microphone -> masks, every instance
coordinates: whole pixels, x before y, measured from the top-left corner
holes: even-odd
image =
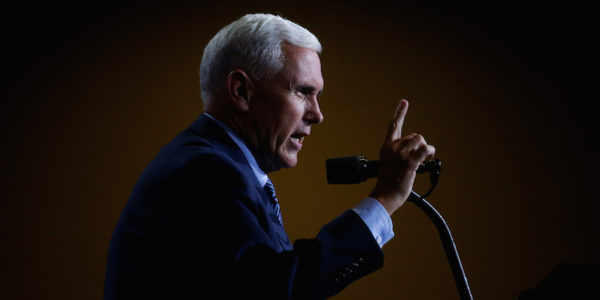
[[[362,182],[369,178],[373,178],[378,176],[379,161],[368,161],[365,156],[347,156],[343,157],[326,159],[327,180],[329,184],[354,184]],[[428,172],[439,174],[441,170],[441,161],[438,159],[433,159],[425,162],[418,167],[415,173],[421,173]]]

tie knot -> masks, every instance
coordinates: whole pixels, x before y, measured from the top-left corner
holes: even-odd
[[[267,179],[267,181],[264,186],[264,188],[265,190],[274,191],[274,186],[270,179]]]
[[[264,189],[268,196],[272,199],[274,198],[274,201],[277,201],[276,196],[275,190],[273,185],[269,178],[264,186]]]

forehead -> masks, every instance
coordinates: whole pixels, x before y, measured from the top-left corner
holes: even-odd
[[[281,72],[289,83],[296,84],[309,85],[319,92],[323,89],[324,82],[321,71],[321,65],[318,53],[313,50],[288,44],[284,44],[282,48],[285,58],[284,66]]]

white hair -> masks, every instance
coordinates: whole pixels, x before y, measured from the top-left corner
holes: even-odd
[[[313,50],[320,54],[322,47],[316,36],[298,24],[278,16],[267,14],[248,14],[221,29],[210,41],[205,48],[200,67],[200,81],[202,97],[205,104],[215,99],[230,72],[235,69],[240,69],[244,71],[254,80],[268,79],[279,71],[283,67],[285,58],[282,49],[282,44],[286,42],[293,45]]]

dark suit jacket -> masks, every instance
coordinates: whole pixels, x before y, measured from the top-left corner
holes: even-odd
[[[382,266],[383,253],[367,227],[355,212],[348,210],[323,228],[315,239],[298,240],[292,246],[269,201],[242,152],[222,129],[205,115],[201,115],[192,125],[164,147],[143,173],[135,187],[112,236],[108,257],[104,295],[104,299],[186,298],[217,299],[323,299],[339,292],[350,283]]]

